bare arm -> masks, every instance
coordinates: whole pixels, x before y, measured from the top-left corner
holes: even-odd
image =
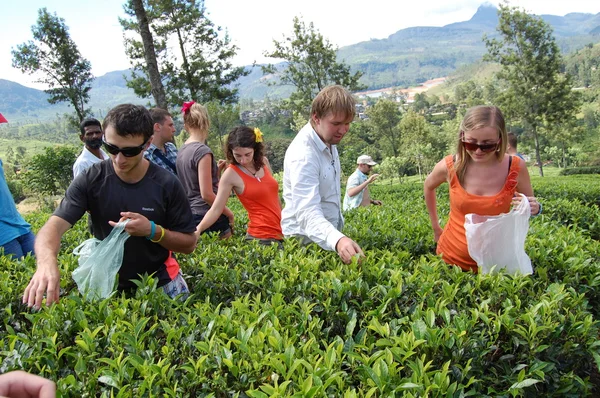
[[[226,209],[226,205],[232,189],[234,186],[234,178],[235,172],[229,168],[224,172],[220,182],[216,198],[209,210],[205,215],[200,224],[197,226],[196,233],[198,235],[215,223],[219,217],[224,211]]]
[[[198,176],[200,191],[202,199],[207,202],[211,207],[217,195],[213,192],[212,181],[212,155],[204,155],[198,163]]]
[[[448,172],[445,161],[444,159],[437,163],[433,170],[427,177],[424,183],[424,197],[430,220],[434,233],[434,239],[437,243],[442,232],[442,229],[440,225],[437,212],[436,195],[436,189],[447,180],[447,172]]]
[[[164,236],[158,243],[166,249],[175,252],[189,254],[193,252],[195,248],[196,239],[193,233],[184,233],[165,229],[160,225],[156,225],[155,229],[155,233],[151,240],[157,240],[161,237],[163,228],[164,230]],[[148,237],[151,233],[151,226],[150,221],[144,216],[138,213],[130,212],[121,212],[121,219],[118,221],[123,221],[130,218],[130,220],[125,227],[125,231],[132,236]],[[109,224],[114,227],[118,222],[109,220]]]
[[[527,167],[526,162],[520,158],[514,155],[513,161],[518,161],[521,163],[520,166],[519,174],[517,178],[517,183],[516,192],[526,195],[530,203],[531,209],[531,214],[535,215],[539,214],[540,210],[540,205],[535,196],[532,187],[530,178]],[[518,204],[522,197],[518,196],[513,199],[513,205]]]
[[[376,180],[379,176],[379,174],[373,174],[365,181],[359,185],[351,188],[347,189],[347,193],[349,197],[353,197],[357,195],[371,183]]]
[[[57,260],[58,253],[60,249],[60,242],[63,235],[72,225],[58,216],[51,216],[37,234],[35,242],[35,251],[37,259],[37,269],[24,292],[23,301],[30,307],[34,306],[40,309],[45,293],[47,299],[45,304],[50,305],[59,300],[60,276]]]

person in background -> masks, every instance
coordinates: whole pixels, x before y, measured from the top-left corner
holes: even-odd
[[[263,136],[259,129],[242,126],[234,129],[228,134],[226,145],[226,155],[229,166],[224,172],[220,180],[216,198],[209,210],[203,218],[196,231],[198,235],[212,225],[219,217],[225,208],[232,189],[234,190],[241,203],[248,212],[249,221],[246,239],[257,239],[262,244],[268,245],[274,242],[280,244],[283,238],[281,227],[281,207],[279,197],[279,187],[277,181],[273,178],[268,161],[264,154]]]
[[[144,153],[145,158],[177,176],[176,165],[176,161],[178,152],[176,147],[173,143],[175,129],[172,117],[168,111],[158,108],[149,109],[154,123],[154,131],[152,143]]]
[[[184,187],[193,215],[195,225],[199,225],[215,201],[218,190],[219,178],[218,167],[211,150],[206,144],[210,123],[207,111],[205,107],[192,101],[184,103],[182,110],[185,130],[191,135],[179,150],[177,161],[178,176]],[[230,209],[224,207],[217,220],[201,233],[218,232],[221,239],[229,238],[232,234],[232,228],[234,224],[234,216]]]
[[[130,236],[125,243],[122,263],[118,273],[118,289],[122,291],[136,289],[134,281],[144,274],[152,275],[158,280],[157,284],[169,297],[188,296],[189,290],[173,252],[189,254],[194,251],[196,242],[195,229],[190,209],[180,182],[175,176],[144,158],[143,152],[151,142],[153,133],[153,123],[149,111],[141,105],[121,104],[110,110],[103,122],[104,131],[103,144],[110,156],[110,160],[94,164],[72,182],[59,206],[38,233],[35,244],[37,256],[37,269],[24,292],[23,302],[39,309],[46,294],[46,305],[59,301],[60,274],[57,259],[63,234],[88,211],[91,215],[93,231],[96,238],[102,240],[108,236],[117,222],[129,219],[124,229]]]
[[[541,206],[534,196],[527,168],[522,158],[506,154],[507,142],[507,135],[504,118],[499,108],[492,106],[478,106],[469,109],[465,115],[458,132],[459,138],[456,154],[447,156],[437,164],[425,180],[424,187],[424,196],[434,234],[434,239],[437,243],[437,252],[446,263],[456,265],[466,271],[478,272],[477,264],[469,255],[464,225],[466,213],[491,216],[509,212],[512,205],[517,205],[522,198],[514,194],[521,193],[527,196],[531,206],[531,215],[541,214]],[[436,203],[436,188],[445,182],[449,182],[450,212],[449,219],[443,231],[438,218]]]
[[[305,244],[313,242],[326,250],[336,251],[344,263],[350,263],[355,256],[363,256],[363,252],[357,243],[342,233],[344,221],[341,208],[340,162],[336,146],[346,134],[355,115],[355,100],[346,89],[338,85],[326,86],[315,98],[312,103],[310,121],[298,133],[286,151],[284,159],[283,194],[285,206],[282,212],[282,230],[285,237],[297,237]]]
[[[352,173],[348,179],[346,187],[346,192],[344,197],[343,206],[344,211],[359,207],[359,206],[382,205],[381,201],[371,199],[368,185],[378,178],[379,174],[374,174],[369,176],[373,166],[377,164],[369,155],[360,155],[357,160],[357,169]]]
[[[109,159],[108,155],[101,149],[102,143],[102,131],[101,124],[97,119],[91,118],[85,118],[80,124],[80,140],[84,143],[84,147],[81,153],[76,160],[73,166],[73,174],[74,178],[93,164]]]
[[[525,160],[522,154],[517,151],[518,140],[516,135],[511,132],[507,134],[507,148],[506,153],[509,155],[513,156],[517,156],[522,159]]]
[[[31,226],[23,218],[17,209],[12,195],[10,191],[5,177],[2,160],[0,158],[0,246],[4,251],[4,255],[11,255],[13,259],[18,259],[29,254],[34,255],[34,236],[31,230]]]

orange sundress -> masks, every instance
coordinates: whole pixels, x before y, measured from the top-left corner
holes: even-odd
[[[445,159],[450,179],[450,187],[449,191],[450,205],[449,219],[438,242],[436,253],[441,254],[444,261],[449,264],[454,264],[466,271],[478,272],[477,263],[469,256],[464,226],[466,214],[473,213],[481,215],[498,215],[502,213],[509,213],[512,199],[516,190],[518,176],[520,169],[520,161],[512,159],[508,175],[502,189],[497,194],[490,196],[481,196],[468,193],[461,185],[454,168],[453,155],[449,155]]]

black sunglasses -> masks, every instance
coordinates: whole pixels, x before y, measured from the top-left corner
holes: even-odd
[[[136,156],[143,150],[145,145],[146,145],[147,141],[140,145],[141,146],[133,147],[120,148],[116,146],[105,141],[104,136],[102,139],[103,145],[105,150],[112,155],[117,155],[121,153],[126,157],[132,157]]]
[[[500,145],[501,140],[496,141],[498,142],[487,144],[479,144],[466,141],[464,141],[464,134],[461,134],[461,141],[465,147],[467,151],[475,151],[478,149],[485,153],[495,151],[498,147],[499,143]]]

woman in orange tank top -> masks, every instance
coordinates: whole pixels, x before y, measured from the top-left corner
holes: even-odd
[[[281,242],[283,238],[281,227],[281,208],[278,183],[271,174],[268,160],[263,155],[264,148],[262,134],[258,128],[253,129],[245,126],[235,128],[229,133],[225,149],[227,159],[229,166],[221,177],[216,198],[210,209],[199,224],[196,232],[198,236],[215,222],[225,208],[232,189],[235,191],[240,201],[248,213],[249,221],[247,235],[247,239],[256,239],[265,245],[274,242]]]
[[[497,215],[510,212],[511,205],[517,205],[522,198],[515,193],[521,193],[528,197],[531,207],[531,215],[540,214],[541,208],[534,195],[525,161],[515,156],[506,155],[507,135],[504,118],[499,108],[492,106],[478,106],[469,109],[465,115],[460,127],[456,154],[447,156],[436,165],[424,184],[424,196],[434,234],[434,238],[437,243],[437,254],[441,254],[444,261],[449,264],[454,264],[466,271],[478,272],[477,263],[469,256],[464,225],[466,214],[471,213],[482,215]],[[443,231],[438,220],[436,204],[436,188],[445,182],[449,182],[450,212],[449,219]]]

